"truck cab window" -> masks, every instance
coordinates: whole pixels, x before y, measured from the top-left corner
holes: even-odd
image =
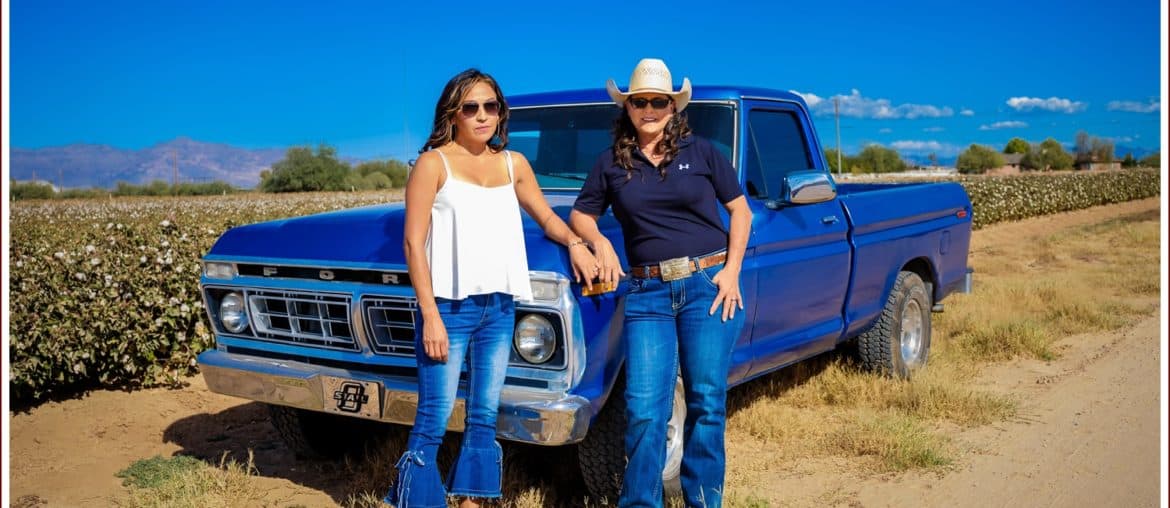
[[[572,105],[513,109],[509,124],[509,148],[523,153],[533,168],[542,189],[579,189],[601,152],[611,146],[613,121],[621,111],[611,104],[601,105]],[[709,140],[723,156],[734,162],[735,111],[733,105],[722,103],[700,103],[690,104],[684,112],[694,133]]]
[[[751,197],[759,199],[775,199],[779,197],[782,179],[789,173],[814,168],[804,133],[798,116],[793,111],[753,109],[749,115],[746,149],[746,168],[747,192]]]

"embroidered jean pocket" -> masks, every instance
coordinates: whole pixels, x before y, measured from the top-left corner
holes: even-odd
[[[706,282],[709,286],[717,290],[719,289],[717,284],[713,281],[713,275],[709,274],[707,270],[715,270],[715,273],[722,269],[722,265],[717,265],[717,266],[708,268],[706,269],[698,270],[698,273],[701,279]]]

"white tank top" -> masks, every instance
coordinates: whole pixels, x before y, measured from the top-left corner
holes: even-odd
[[[460,300],[472,295],[500,292],[510,294],[523,301],[531,301],[532,295],[520,209],[514,188],[515,182],[511,153],[504,150],[509,180],[508,184],[492,187],[485,187],[454,178],[447,159],[441,151],[435,150],[443,161],[447,179],[436,195],[431,214],[431,225],[426,246],[430,265],[433,291],[436,297]]]

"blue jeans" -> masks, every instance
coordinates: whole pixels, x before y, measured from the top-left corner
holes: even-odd
[[[446,494],[471,497],[492,498],[501,496],[502,450],[495,438],[500,393],[504,383],[513,337],[515,306],[511,295],[500,293],[484,295],[474,295],[462,300],[436,299],[440,315],[448,333],[449,349],[447,362],[432,361],[426,354],[421,341],[422,319],[418,319],[415,345],[418,368],[418,407],[405,452],[397,464],[398,478],[383,501],[399,508],[446,508]],[[466,360],[469,379],[466,402],[466,421],[460,453],[444,485],[435,459],[455,403],[461,368]]]
[[[744,323],[744,311],[737,309],[734,318],[722,322],[722,307],[713,315],[708,314],[718,290],[711,278],[724,266],[717,265],[694,273],[687,278],[666,282],[656,278],[631,279],[631,288],[626,297],[623,337],[626,348],[626,381],[627,423],[625,449],[628,460],[619,501],[621,507],[661,507],[663,503],[662,473],[665,465],[667,423],[671,413],[676,376],[680,371],[685,389],[687,412],[683,434],[684,444],[680,478],[686,506],[721,507],[725,467],[724,437],[726,422],[725,404],[731,352]]]

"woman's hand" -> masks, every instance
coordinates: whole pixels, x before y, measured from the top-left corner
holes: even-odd
[[[625,273],[622,269],[620,261],[610,242],[602,236],[593,245],[594,255],[597,260],[598,265],[597,275],[600,282],[604,284],[611,283],[617,283]]]
[[[575,283],[584,284],[587,288],[592,289],[592,284],[593,278],[598,274],[598,263],[595,257],[584,243],[578,243],[568,247]]]
[[[741,310],[744,309],[743,300],[739,285],[739,275],[738,271],[728,269],[724,267],[711,279],[719,289],[717,294],[709,311],[709,315],[714,315],[717,309],[722,305],[722,321],[726,322],[729,319],[733,318],[737,307]]]
[[[437,316],[431,319],[424,318],[423,335],[423,344],[426,355],[433,360],[446,363],[448,356],[448,350],[449,342],[447,332],[441,319]]]

